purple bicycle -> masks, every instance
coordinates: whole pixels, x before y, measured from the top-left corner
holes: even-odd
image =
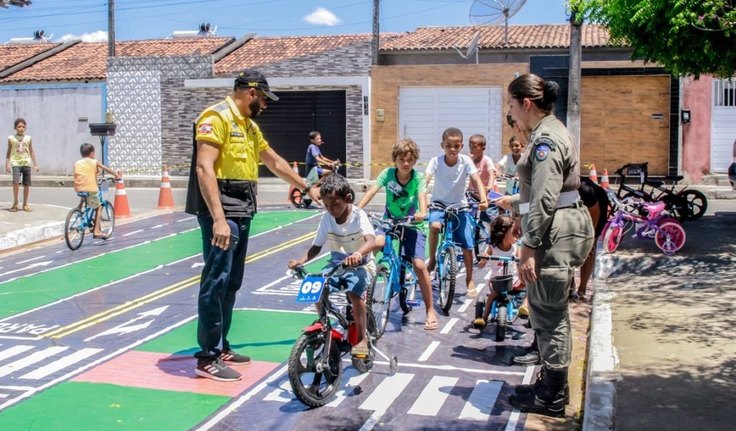
[[[601,235],[605,252],[612,253],[618,248],[624,235],[633,228],[635,229],[635,237],[641,239],[654,239],[657,246],[664,254],[670,256],[682,248],[686,241],[686,234],[679,221],[665,214],[665,203],[661,201],[653,202],[647,202],[631,197],[619,200],[614,192],[608,190],[609,199],[614,209],[613,215],[605,226]]]

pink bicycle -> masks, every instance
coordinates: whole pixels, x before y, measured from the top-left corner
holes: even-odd
[[[646,202],[632,197],[619,200],[613,192],[608,191],[609,199],[615,210],[613,215],[605,226],[601,235],[605,252],[612,253],[618,248],[625,234],[633,228],[635,229],[635,237],[641,239],[654,239],[657,246],[664,254],[670,256],[682,248],[686,241],[686,234],[679,221],[669,216],[664,212],[665,203],[661,201],[653,202]]]

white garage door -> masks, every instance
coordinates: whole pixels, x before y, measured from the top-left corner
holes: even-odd
[[[497,163],[501,154],[502,120],[504,122],[501,87],[402,87],[399,94],[399,138],[413,138],[420,147],[420,162],[426,162],[433,157],[442,153],[440,145],[442,132],[449,127],[458,127],[464,134],[464,144],[463,153],[468,154],[468,138],[475,133],[484,134],[487,140],[486,153]]]
[[[711,150],[711,170],[714,172],[726,172],[732,161],[732,149],[736,136],[736,79],[726,80],[713,79],[713,86],[712,137]]]

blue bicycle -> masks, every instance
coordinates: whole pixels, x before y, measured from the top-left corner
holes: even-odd
[[[438,297],[439,306],[445,315],[449,315],[449,311],[454,300],[454,296],[458,266],[457,252],[456,247],[460,246],[453,239],[453,233],[459,226],[459,215],[468,210],[469,206],[466,204],[458,204],[446,205],[439,202],[434,202],[430,204],[429,209],[444,210],[444,221],[440,233],[440,237],[441,243],[438,245],[435,258],[439,292]]]
[[[514,322],[519,313],[519,308],[523,302],[526,294],[524,290],[518,291],[513,289],[513,275],[509,273],[508,265],[513,262],[518,262],[518,258],[506,256],[489,256],[488,260],[502,262],[503,268],[501,275],[491,277],[491,287],[497,294],[491,305],[491,309],[487,321],[495,323],[495,341],[500,342],[505,341],[507,325]],[[484,313],[486,301],[479,298],[476,303],[475,312],[476,319],[481,318]]]
[[[72,250],[77,250],[83,243],[85,234],[88,229],[90,233],[94,233],[95,214],[95,210],[87,205],[88,192],[80,192],[76,194],[81,197],[79,205],[71,210],[66,217],[65,226],[65,240],[68,247]],[[101,205],[100,230],[104,235],[111,236],[114,229],[115,221],[115,217],[113,204],[106,199],[105,195],[109,189],[109,183],[115,180],[112,178],[102,178],[98,180],[98,194]]]
[[[367,290],[367,308],[374,318],[368,320],[369,325],[374,324],[376,328],[369,328],[378,338],[382,336],[389,320],[391,299],[399,295],[399,304],[404,314],[408,314],[417,303],[413,302],[416,289],[417,277],[414,271],[412,260],[404,257],[402,241],[405,229],[416,229],[411,223],[414,218],[410,217],[398,219],[385,219],[372,213],[370,217],[374,226],[381,229],[385,234],[385,242],[382,252],[382,256],[377,265],[377,272]]]

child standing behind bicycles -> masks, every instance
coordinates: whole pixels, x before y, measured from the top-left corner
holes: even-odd
[[[518,238],[513,228],[514,222],[513,218],[509,216],[500,216],[495,219],[491,225],[490,237],[491,241],[490,255],[498,257],[511,257],[518,258],[518,249],[516,245]],[[483,315],[482,318],[475,319],[472,323],[475,328],[481,328],[486,326],[491,309],[492,304],[498,294],[495,290],[491,288],[487,297]],[[514,261],[509,264],[509,274],[513,274],[513,291],[520,291],[525,289],[525,285],[518,280],[517,270],[517,266]],[[489,277],[504,275],[503,272],[503,262],[499,262],[493,261],[491,270]],[[481,262],[478,266],[482,268],[486,265],[489,255],[480,256]],[[520,315],[528,315],[528,308],[524,305],[519,309]]]
[[[332,253],[327,267],[333,267],[342,263],[350,267],[335,273],[329,280],[330,288],[345,289],[353,308],[353,315],[358,331],[360,341],[352,347],[351,355],[361,358],[369,355],[366,333],[366,308],[364,293],[371,279],[375,275],[376,269],[372,251],[375,246],[375,233],[367,215],[363,210],[352,204],[354,195],[346,178],[334,172],[326,178],[320,189],[320,195],[327,213],[323,214],[313,244],[301,259],[288,261],[288,267],[293,269],[317,256],[326,243]]]
[[[419,149],[416,143],[411,139],[404,139],[393,146],[392,157],[396,167],[387,168],[382,171],[377,178],[375,184],[369,188],[358,206],[363,209],[381,188],[385,188],[386,198],[385,216],[394,219],[399,219],[412,216],[417,224],[415,229],[405,229],[401,245],[407,258],[411,260],[417,277],[425,307],[426,317],[424,329],[433,330],[438,327],[438,319],[433,307],[433,301],[429,273],[424,262],[426,237],[420,226],[426,217],[427,209],[426,184],[422,173],[415,170],[414,167],[419,157]],[[377,249],[383,249],[385,237],[383,232],[377,232],[376,243]]]
[[[84,192],[88,194],[86,200],[89,207],[95,210],[95,218],[93,234],[93,238],[107,240],[109,236],[101,232],[101,226],[100,222],[101,212],[98,210],[101,204],[98,192],[97,175],[102,171],[106,172],[112,175],[117,179],[121,178],[121,171],[116,172],[96,160],[95,156],[94,145],[87,143],[83,143],[80,147],[80,151],[82,158],[74,163],[74,189],[78,194]]]
[[[474,184],[480,195],[479,209],[484,212],[488,205],[485,188],[474,164],[470,157],[460,153],[463,146],[463,134],[458,128],[450,127],[443,132],[441,145],[445,154],[431,159],[425,172],[425,179],[428,185],[435,176],[431,202],[436,202],[448,206],[459,204],[467,205],[467,201],[465,197],[466,183],[468,176]],[[470,212],[460,212],[457,229],[453,233],[453,240],[458,243],[463,250],[463,254],[466,271],[467,296],[476,296],[477,292],[472,277],[474,233]],[[426,268],[431,272],[436,266],[435,255],[438,244],[438,237],[444,221],[444,210],[431,209],[429,215],[430,230],[429,235],[429,260]]]

